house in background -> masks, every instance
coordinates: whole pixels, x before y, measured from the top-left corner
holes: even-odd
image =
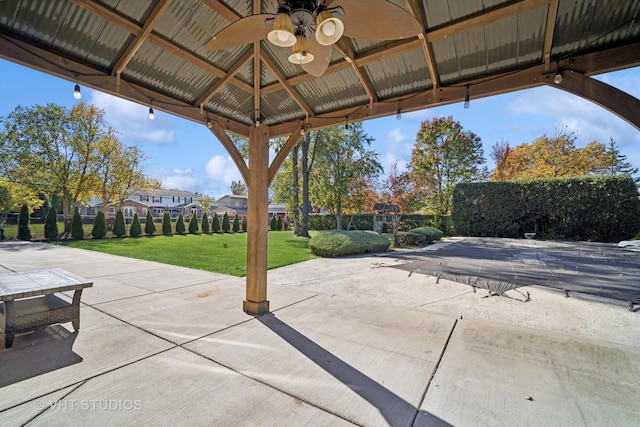
[[[230,218],[236,215],[236,214],[240,217],[244,217],[247,213],[247,202],[248,198],[244,195],[226,195],[217,200],[217,206],[213,211],[213,213],[219,216],[223,216],[226,212]]]
[[[136,189],[126,198],[120,202],[109,204],[109,215],[114,217],[118,210],[122,210],[123,216],[127,219],[131,219],[137,213],[139,218],[144,218],[149,211],[155,219],[161,219],[165,212],[169,212],[170,216],[174,219],[178,217],[181,212],[184,217],[190,218],[194,214],[200,219],[204,211],[203,206],[197,202],[197,194],[188,191],[178,190],[156,189]]]

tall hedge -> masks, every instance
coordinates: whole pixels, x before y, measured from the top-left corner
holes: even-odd
[[[142,235],[142,230],[137,213],[135,213],[129,230],[129,235],[132,237],[138,237]]]
[[[230,220],[229,216],[227,212],[225,212],[223,218],[221,227],[222,231],[222,232],[227,233],[230,231]]]
[[[153,217],[148,209],[145,220],[145,228],[144,230],[146,235],[150,236],[154,234],[156,230]]]
[[[276,216],[278,215],[273,214],[270,221],[270,230],[272,231],[276,231],[277,229],[277,223]]]
[[[84,238],[84,231],[81,217],[77,207],[76,207],[72,218],[71,231],[71,235],[72,239],[80,240]]]
[[[201,224],[202,233],[207,234],[210,232],[210,226],[207,214],[204,212],[202,217]]]
[[[277,218],[276,223],[276,228],[278,231],[282,231],[283,227],[282,220],[280,216],[278,215],[275,217]]]
[[[182,213],[180,213],[177,220],[176,225],[176,233],[180,234],[184,234],[185,232],[185,226],[183,217]]]
[[[31,239],[30,224],[30,217],[28,207],[26,204],[23,204],[20,211],[19,215],[18,224],[18,231],[17,236],[19,240],[23,240],[27,241]]]
[[[106,223],[104,214],[102,211],[98,211],[94,220],[92,231],[91,233],[93,238],[98,239],[104,238],[107,234],[106,227]]]
[[[126,227],[124,217],[121,210],[119,210],[116,214],[115,220],[112,232],[116,237],[123,237],[126,233]]]
[[[214,213],[212,221],[212,232],[217,233],[219,233],[221,228],[220,225],[220,221],[218,215]]]
[[[172,232],[172,227],[171,222],[170,215],[168,211],[165,211],[163,215],[162,226],[162,231],[163,235],[170,235]]]
[[[240,231],[240,222],[238,214],[236,213],[233,220],[232,229],[234,233],[236,233]]]
[[[198,222],[197,217],[195,213],[193,213],[190,219],[189,224],[189,234],[196,234],[198,231]]]
[[[57,222],[57,210],[52,206],[49,210],[45,219],[44,233],[46,240],[57,240],[59,232]]]
[[[458,184],[453,194],[453,218],[456,234],[471,236],[521,237],[527,232],[536,232],[538,237],[562,239],[600,241],[616,241],[628,239],[640,231],[640,204],[637,187],[630,176],[600,176],[569,178]]]

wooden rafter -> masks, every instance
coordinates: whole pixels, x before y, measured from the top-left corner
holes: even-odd
[[[368,76],[363,72],[355,61],[355,55],[352,48],[351,43],[348,38],[342,37],[334,46],[343,56],[348,64],[349,63],[367,94],[369,98],[370,102],[377,102],[378,98],[375,90]]]
[[[226,5],[221,2],[217,0],[202,0],[206,5],[215,11],[226,20],[229,22],[232,22],[241,18],[242,17]]]
[[[123,71],[147,38],[157,23],[166,11],[170,5],[172,0],[161,0],[156,5],[148,18],[144,23],[140,32],[136,35],[134,39],[125,50],[116,63],[112,73],[119,78],[122,71]]]
[[[228,82],[235,77],[235,75],[239,70],[241,68],[248,63],[253,56],[253,50],[249,48],[242,57],[239,58],[227,72],[225,76],[216,81],[213,85],[206,90],[194,104],[196,106],[200,106],[204,104]]]
[[[558,0],[554,0],[549,3],[546,25],[543,53],[543,61],[547,70],[551,69],[550,68],[551,50],[557,17],[558,5]]]
[[[262,53],[262,61],[280,83],[284,89],[294,100],[307,116],[312,116],[313,112],[308,105],[300,95],[292,86],[287,83],[287,80],[273,61],[266,53]]]
[[[426,21],[416,0],[404,0],[405,7],[418,21],[423,29],[422,33],[418,35],[425,59],[432,83],[433,90],[436,90],[440,84],[439,78],[436,69],[436,64],[430,47],[426,39]]]

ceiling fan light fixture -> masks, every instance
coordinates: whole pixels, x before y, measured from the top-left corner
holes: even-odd
[[[317,14],[316,23],[317,26],[315,35],[318,43],[325,46],[330,46],[337,42],[342,36],[344,32],[344,23],[339,19],[334,16],[326,9]]]
[[[296,42],[288,59],[291,63],[300,65],[309,63],[314,60],[314,55],[309,52],[307,48],[307,40],[304,35],[298,34],[300,35],[296,35]]]
[[[274,29],[268,33],[267,39],[276,46],[283,47],[290,47],[296,44],[296,38],[292,30],[292,22],[290,16],[290,7],[282,3],[278,8],[278,11],[275,18]]]

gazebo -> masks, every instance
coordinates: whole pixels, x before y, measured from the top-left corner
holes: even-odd
[[[640,2],[636,0],[343,0],[311,1],[239,0],[46,0],[0,0],[0,57],[70,80],[71,85],[86,86],[142,104],[145,108],[161,110],[207,126],[234,160],[249,189],[246,295],[242,308],[251,315],[269,311],[267,295],[267,226],[268,186],[287,155],[309,131],[456,102],[471,102],[477,98],[546,84],[593,101],[640,128],[640,100],[591,77],[596,74],[640,65]],[[249,139],[249,162],[245,161],[229,137],[232,133]],[[268,139],[285,136],[288,140],[269,165]]]

